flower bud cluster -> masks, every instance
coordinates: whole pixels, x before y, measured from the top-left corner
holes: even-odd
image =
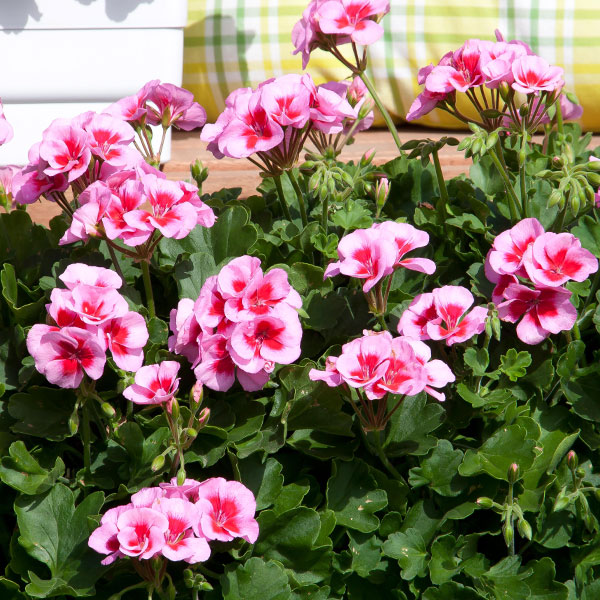
[[[204,284],[196,301],[183,298],[171,313],[170,326],[173,334],[169,339],[169,349],[186,357],[192,363],[197,380],[214,390],[226,391],[233,385],[236,375],[245,391],[257,391],[265,385],[276,363],[289,365],[299,357],[302,331],[297,311],[302,305],[301,296],[289,285],[286,271],[276,268],[264,273],[261,268],[259,258],[243,256],[232,260],[215,276],[209,277]]]
[[[46,377],[49,382],[64,388],[78,388],[85,374],[96,381],[103,373],[106,360],[106,351],[110,350],[115,364],[123,370],[137,371],[143,363],[143,349],[148,339],[148,332],[144,318],[136,312],[130,311],[126,300],[118,291],[122,284],[121,278],[114,272],[108,269],[76,263],[69,266],[59,277],[68,288],[56,288],[51,292],[51,303],[46,305],[52,325],[36,324],[30,329],[27,338],[27,347],[35,362],[36,369]]]

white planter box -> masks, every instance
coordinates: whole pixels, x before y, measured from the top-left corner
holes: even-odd
[[[187,17],[187,0],[33,0],[26,2],[18,0],[0,0],[0,92],[6,117],[16,131],[13,140],[0,148],[0,164],[26,164],[28,148],[40,139],[43,131],[56,117],[70,117],[87,110],[100,111],[112,102],[134,93],[152,78],[181,86],[183,58],[183,31]],[[170,158],[170,144],[166,144],[163,153],[164,161]]]

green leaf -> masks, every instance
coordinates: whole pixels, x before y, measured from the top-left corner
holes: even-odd
[[[169,329],[167,324],[163,321],[157,317],[152,317],[148,322],[147,329],[148,327],[149,339],[150,343],[166,346],[167,342],[168,335]]]
[[[537,441],[530,439],[526,439],[527,433],[524,427],[517,425],[512,425],[498,430],[477,450],[467,450],[462,463],[459,467],[459,473],[464,476],[471,476],[481,472],[487,473],[496,479],[507,480],[508,469],[512,463],[518,463],[522,474],[532,465],[535,456],[534,447]]]
[[[351,462],[333,461],[332,474],[327,484],[327,507],[335,512],[337,524],[366,533],[376,530],[379,526],[379,519],[373,514],[386,507],[388,502],[386,492],[378,488],[374,477],[370,474],[368,465],[364,461],[357,459]]]
[[[369,576],[373,570],[375,570],[381,561],[382,549],[382,541],[374,534],[366,534],[348,529],[347,533],[349,537],[349,548],[352,558],[352,569],[360,576],[365,578]]]
[[[331,278],[324,279],[324,269],[315,265],[301,262],[292,264],[291,268],[286,265],[276,265],[277,267],[284,268],[288,273],[288,279],[290,284],[297,292],[303,296],[314,290],[318,290],[322,294],[326,294],[332,290],[333,286]]]
[[[44,587],[51,587],[53,595],[59,595],[64,584],[75,591],[77,595],[90,595],[93,591],[93,585],[104,569],[100,564],[98,554],[86,546],[91,530],[89,516],[97,516],[104,501],[103,492],[95,492],[88,496],[75,508],[73,491],[58,482],[47,494],[40,496],[19,496],[15,503],[15,511],[20,532],[19,543],[29,555],[47,565],[50,570],[51,580],[46,581],[30,576],[31,582],[25,590],[32,595],[39,596]],[[57,587],[52,579],[60,580],[64,583]]]
[[[177,283],[180,298],[190,298],[195,300],[198,296],[204,283],[210,276],[214,275],[218,272],[213,255],[206,252],[198,252],[190,255],[189,258],[178,263],[175,267],[173,276]]]
[[[488,351],[484,348],[477,348],[471,347],[466,350],[464,354],[464,363],[470,368],[474,375],[479,377],[484,375],[489,364],[489,356]]]
[[[530,353],[526,351],[517,352],[514,348],[510,348],[505,355],[501,356],[501,361],[500,370],[509,377],[510,381],[515,381],[525,375],[527,367],[531,364],[532,360]]]
[[[576,340],[568,344],[566,352],[561,356],[557,362],[557,366],[556,371],[559,376],[569,379],[573,377],[574,372],[578,365],[579,361],[585,352],[585,344],[580,340]]]
[[[21,592],[18,584],[4,577],[0,577],[0,595],[2,598],[2,600],[27,600],[27,596]]]
[[[427,589],[423,594],[423,600],[485,600],[485,597],[480,595],[472,588],[468,588],[461,584],[453,582],[447,582],[435,588],[432,587]]]
[[[565,378],[561,379],[561,387],[564,394],[571,405],[573,411],[578,415],[584,419],[595,422],[600,422],[600,405],[598,402],[598,374],[593,374],[575,379],[569,379]]]
[[[415,528],[410,528],[403,532],[393,533],[383,545],[383,553],[388,556],[397,559],[401,570],[401,577],[406,580],[411,580],[418,576],[424,576],[428,562],[428,555],[422,535]]]
[[[243,564],[236,564],[228,565],[221,579],[222,591],[224,600],[288,600],[291,596],[291,589],[289,585],[287,576],[281,564],[272,560],[266,562],[257,557],[252,557]]]
[[[74,410],[75,402],[75,394],[69,390],[32,386],[25,392],[19,392],[12,395],[9,401],[8,412],[17,422],[12,425],[12,431],[46,439],[53,441],[60,441],[71,435],[68,424],[69,419]]]
[[[273,458],[269,458],[263,463],[257,453],[239,462],[240,472],[242,476],[242,481],[255,495],[257,506],[257,510],[262,510],[273,505],[281,493],[284,479],[281,473],[282,467],[280,463]]]
[[[16,277],[15,269],[12,264],[6,263],[0,273],[0,281],[2,288],[2,295],[13,314],[17,322],[21,324],[28,324],[36,321],[46,301],[46,297],[42,296],[35,301],[21,304],[19,300],[19,288]]]
[[[409,483],[413,488],[428,485],[441,496],[457,496],[464,488],[464,481],[458,474],[458,468],[463,458],[463,451],[453,449],[451,442],[441,438],[429,457],[421,461],[421,466],[412,468],[409,472]]]
[[[274,510],[265,510],[258,517],[260,535],[253,549],[254,554],[267,560],[272,559],[278,561],[287,569],[292,570],[294,579],[300,584],[319,583],[330,575],[332,553],[330,540],[326,543],[319,539],[321,527],[321,520],[318,513],[314,510],[306,507],[299,507],[278,515]]]
[[[331,220],[335,226],[342,227],[346,231],[353,229],[366,228],[370,227],[373,223],[371,211],[366,208],[356,201],[349,200],[343,208],[337,211],[331,216]]]
[[[284,486],[276,500],[274,506],[274,511],[281,514],[300,505],[303,499],[310,490],[310,484],[291,483],[291,484]]]
[[[397,456],[405,454],[420,455],[426,454],[437,442],[436,438],[428,435],[443,423],[444,409],[437,403],[428,403],[425,393],[416,396],[406,397],[399,408],[392,417],[389,432],[385,443],[387,456]],[[397,400],[399,397],[393,397],[390,401]]]
[[[52,487],[58,478],[64,474],[65,466],[61,458],[57,457],[52,470],[44,469],[40,464],[28,451],[24,443],[20,440],[11,444],[9,451],[9,456],[2,457],[0,468],[0,478],[4,483],[25,494],[32,495],[43,493]]]
[[[250,216],[247,210],[241,204],[229,207],[220,214],[216,222],[211,228],[197,227],[187,236],[180,240],[169,238],[163,238],[159,245],[161,265],[173,266],[180,255],[184,254],[205,253],[213,257],[215,264],[220,264],[222,261],[246,254],[257,239],[258,235],[256,227],[249,222]]]
[[[571,233],[579,239],[583,247],[593,253],[598,258],[600,258],[600,224],[597,223],[596,220],[588,215],[578,218],[578,222],[576,226],[572,228]]]
[[[530,590],[529,600],[567,600],[568,596],[568,588],[563,584],[555,581],[556,572],[554,562],[548,557],[543,557],[541,560],[528,563],[527,568],[533,569],[533,574],[523,581],[529,586]]]

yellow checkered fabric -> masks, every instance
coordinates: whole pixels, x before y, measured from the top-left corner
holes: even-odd
[[[401,121],[420,89],[416,77],[419,68],[431,62],[436,63],[447,51],[456,49],[468,38],[494,39],[494,30],[499,28],[507,39],[520,39],[530,44],[534,51],[551,63],[565,68],[566,90],[575,92],[584,107],[583,125],[585,129],[600,131],[600,112],[597,108],[600,87],[597,82],[600,68],[600,0],[391,0],[391,11],[383,20],[385,36],[369,49],[369,73],[384,103],[394,118]],[[232,90],[242,86],[254,87],[266,79],[292,72],[301,72],[301,56],[292,54],[291,31],[309,0],[189,0],[188,24],[185,35],[183,84],[206,109],[213,122],[224,107],[224,99]],[[327,53],[315,51],[307,68],[317,83],[348,77],[349,72]],[[462,125],[452,117],[438,109],[418,121],[427,126],[456,128]]]

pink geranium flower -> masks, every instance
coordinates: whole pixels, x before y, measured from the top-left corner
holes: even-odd
[[[301,77],[295,74],[289,74],[275,79],[261,86],[261,104],[273,120],[281,126],[290,126],[301,129],[308,121],[310,114],[310,92],[302,82]]]
[[[430,338],[436,340],[445,339],[448,346],[459,342],[463,342],[484,330],[488,311],[486,307],[478,306],[467,312],[474,301],[472,294],[465,288],[461,286],[444,286],[433,291],[435,306],[441,321],[431,321],[426,324],[426,331]]]
[[[111,288],[103,288],[81,284],[74,287],[71,293],[71,298],[70,307],[79,317],[85,323],[91,325],[100,325],[112,319],[124,316],[128,311],[128,305],[126,300],[115,290]]]
[[[121,120],[106,114],[94,114],[90,122],[86,125],[85,129],[89,136],[89,143],[92,154],[102,160],[115,166],[124,166],[129,163],[128,146],[134,139],[134,131],[128,124]]]
[[[165,533],[165,543],[161,550],[162,555],[169,560],[176,561],[184,560],[190,563],[202,562],[208,559],[210,555],[210,549],[206,537],[195,537],[192,530],[198,519],[198,510],[196,505],[186,499],[178,498],[162,498],[152,506],[168,519],[168,527]]]
[[[108,114],[128,122],[139,123],[143,121],[147,113],[146,100],[153,89],[159,84],[159,79],[147,82],[136,94],[121,99],[107,107],[102,113]]]
[[[505,301],[498,305],[498,315],[503,320],[513,323],[521,318],[516,330],[520,340],[528,344],[537,344],[543,341],[551,333],[558,333],[572,328],[577,318],[577,312],[570,300],[571,292],[561,287],[553,288],[544,288],[533,290],[519,283],[513,283],[508,286],[504,293]]]
[[[168,346],[169,350],[186,357],[193,365],[198,361],[200,344],[203,334],[200,325],[195,317],[194,310],[194,301],[188,298],[184,298],[179,301],[177,308],[171,310],[170,315],[170,328],[173,333],[168,340]]]
[[[205,537],[210,540],[217,540],[227,542],[239,537],[253,544],[259,536],[259,526],[254,517],[256,509],[256,501],[251,491],[242,484],[236,481],[227,481],[223,478],[218,477],[209,479],[203,482],[198,489],[198,500],[196,504],[200,517],[194,529],[196,535]]]
[[[430,339],[427,329],[428,322],[441,323],[441,318],[438,314],[433,293],[424,293],[416,296],[405,311],[401,315],[398,326],[398,331],[405,336],[419,340],[425,340]]]
[[[309,371],[309,379],[313,381],[323,381],[330,387],[337,387],[343,383],[343,379],[341,375],[338,371],[336,365],[338,357],[328,356],[326,359],[325,368],[325,372],[314,368]]]
[[[398,338],[403,340],[411,346],[414,352],[416,360],[421,364],[424,369],[426,384],[424,390],[439,401],[445,401],[445,394],[434,389],[443,387],[448,384],[455,381],[455,376],[450,369],[447,364],[440,360],[431,360],[431,349],[423,342],[415,339],[403,337],[404,338]]]
[[[405,254],[417,248],[423,247],[427,245],[429,241],[429,235],[425,232],[414,227],[407,223],[400,223],[393,221],[387,221],[382,223],[373,225],[373,229],[386,235],[393,240],[397,248],[397,255],[394,264],[394,268],[401,266],[408,269],[428,274],[433,274],[436,268],[435,264],[432,260],[424,258],[403,258]]]
[[[289,364],[295,361],[300,355],[300,343],[302,335],[302,330],[299,320],[284,321],[276,317],[267,315],[236,324],[231,335],[230,352],[235,363],[248,373],[256,373],[264,368],[266,362],[270,361],[282,364]]]
[[[144,357],[143,351],[149,336],[145,320],[141,315],[135,312],[128,312],[124,316],[112,319],[100,326],[108,347],[111,352],[116,365],[121,369],[133,372],[141,368]]]
[[[89,140],[89,134],[82,128],[64,119],[57,119],[43,132],[43,139],[39,149],[40,157],[49,163],[44,172],[49,175],[65,174],[70,183],[83,174],[87,169],[92,157]]]
[[[598,261],[591,252],[581,247],[580,241],[570,233],[556,233],[548,232],[541,235],[529,246],[524,259],[524,265],[529,277],[536,286],[558,287],[570,280],[581,282],[588,278],[590,274],[598,271]]]
[[[514,79],[512,86],[516,91],[526,94],[545,91],[550,92],[560,90],[564,84],[564,70],[560,67],[554,66],[550,66],[548,62],[539,56],[533,55],[525,55],[517,58],[512,65],[512,71]]]
[[[178,389],[180,379],[177,376],[179,369],[179,363],[172,361],[164,361],[160,363],[142,367],[135,373],[135,383],[126,388],[122,393],[126,398],[137,404],[165,404],[169,411],[171,402]]]
[[[386,236],[382,235],[372,228],[356,230],[342,238],[338,246],[338,254],[341,260],[330,264],[325,271],[325,277],[329,277],[340,273],[353,277],[366,280],[362,288],[365,293],[369,292],[374,285],[384,277],[392,273],[398,252],[397,245]]]
[[[66,285],[69,290],[73,290],[78,285],[82,284],[88,286],[106,289],[118,289],[122,286],[122,281],[120,277],[116,272],[106,268],[93,266],[80,263],[73,263],[67,267],[58,278]]]
[[[349,36],[352,41],[361,45],[370,45],[382,37],[384,28],[373,18],[378,19],[389,11],[390,6],[388,0],[330,0],[317,7],[316,18],[320,32],[327,34],[333,34],[337,36]]]
[[[203,126],[206,121],[206,113],[203,107],[193,101],[194,95],[187,90],[169,83],[155,85],[149,92],[147,99],[157,107],[148,107],[147,119],[150,124],[155,125],[161,124],[164,128],[172,126],[187,131]]]
[[[489,257],[489,265],[495,272],[501,275],[514,274],[519,275],[523,275],[523,261],[526,250],[536,239],[544,233],[544,229],[540,222],[534,218],[527,218],[522,220],[510,229],[498,234],[495,239]]]
[[[427,383],[427,374],[421,363],[417,360],[412,345],[402,338],[394,338],[391,342],[391,351],[386,371],[381,378],[375,381],[372,385],[366,386],[365,391],[368,398],[373,399],[382,397],[387,393],[414,396],[423,390]],[[372,336],[377,338],[380,336]]]
[[[76,327],[66,327],[60,328],[37,324],[31,328],[27,338],[27,347],[30,354],[34,358],[36,369],[45,376],[48,381],[63,388],[76,388],[80,385],[85,372],[91,379],[98,380],[102,374],[106,360],[105,352],[92,332]]]
[[[358,388],[372,385],[384,376],[388,368],[392,351],[392,340],[389,334],[366,336],[352,341],[344,345],[342,353],[338,358],[335,365],[337,370],[345,383],[352,387]]]
[[[102,554],[109,554],[106,558],[101,561],[101,564],[105,566],[112,564],[116,559],[125,556],[120,551],[120,543],[117,536],[119,532],[117,525],[118,518],[122,513],[131,509],[133,505],[122,505],[108,510],[101,518],[100,527],[96,528],[89,537],[88,544],[90,548]]]
[[[234,383],[235,379],[235,365],[231,357],[228,346],[229,341],[228,337],[218,333],[213,335],[203,335],[201,347],[202,351],[202,361],[195,367],[194,372],[196,379],[204,384],[211,389],[218,391],[226,391],[230,389]]]
[[[161,552],[165,544],[165,535],[169,528],[169,522],[166,516],[159,512],[150,508],[131,508],[119,514],[116,525],[118,529],[117,538],[120,545],[119,549],[122,554],[143,559],[149,559]]]

